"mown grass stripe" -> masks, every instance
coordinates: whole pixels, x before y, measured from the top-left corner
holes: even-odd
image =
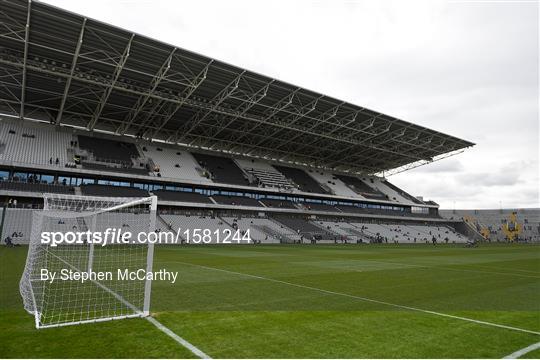
[[[483,325],[515,331],[537,335],[540,335],[540,332],[506,325],[500,324],[449,314],[403,305],[388,302],[354,295],[345,293],[337,292],[305,285],[293,283],[281,280],[250,274],[238,272],[191,263],[179,261],[169,261],[172,263],[176,263],[217,271],[243,276],[282,284],[310,290],[333,295],[351,298],[359,300],[403,309],[413,311],[444,317],[460,320]]]
[[[186,340],[181,337],[165,326],[153,317],[146,317],[146,319],[160,330],[166,334],[180,344],[192,352],[193,354],[202,359],[212,359],[212,358]]]
[[[540,342],[533,344],[528,346],[513,353],[503,358],[506,359],[517,359],[526,354],[537,349],[540,349]]]

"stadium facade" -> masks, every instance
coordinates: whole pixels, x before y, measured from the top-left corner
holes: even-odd
[[[437,203],[413,196],[389,182],[385,176],[443,159],[461,152],[473,143],[243,69],[39,2],[2,1],[0,16],[3,30],[0,36],[0,169],[0,198],[6,205],[2,212],[2,237],[17,233],[19,242],[28,241],[27,219],[15,210],[39,208],[43,192],[99,196],[142,197],[153,194],[159,197],[159,228],[250,228],[255,240],[266,242],[424,242],[433,239],[454,242],[480,237],[479,231],[461,219],[441,218]]]

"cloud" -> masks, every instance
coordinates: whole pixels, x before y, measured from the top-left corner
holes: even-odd
[[[458,182],[465,186],[473,186],[477,185],[481,187],[502,186],[511,186],[516,185],[519,181],[519,173],[469,173],[458,176]]]
[[[439,173],[423,172],[418,169],[405,173],[390,177],[390,181],[416,195],[421,195],[428,199],[434,200],[441,204],[441,208],[498,208],[502,205],[509,208],[534,207],[540,207],[538,176],[527,177],[523,176],[528,168],[538,169],[537,165],[532,162],[520,161],[512,161],[489,171],[485,171],[481,168],[477,169],[470,168],[469,164],[456,171],[443,171]]]
[[[446,159],[434,162],[428,166],[423,166],[418,168],[417,172],[422,173],[454,173],[463,170],[464,168],[463,164],[457,159],[449,158],[451,159]]]

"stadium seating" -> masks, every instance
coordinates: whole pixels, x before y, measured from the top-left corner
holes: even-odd
[[[415,225],[374,223],[350,223],[372,238],[381,242],[418,243],[431,243],[433,236],[438,243],[445,243],[447,239],[451,243],[465,242],[468,239],[446,226],[440,225],[434,226]]]
[[[315,236],[316,239],[327,239],[334,238],[336,234],[322,228],[300,217],[296,217],[281,215],[274,215],[273,219],[284,225],[286,227],[294,232],[303,236],[308,240]]]
[[[518,210],[508,209],[487,209],[485,210],[441,210],[440,212],[443,217],[450,219],[463,219],[472,223],[478,232],[487,233],[490,241],[507,241],[507,236],[503,230],[504,225],[510,220],[512,213],[516,212],[516,220],[520,228],[517,241],[540,242],[540,209],[522,209]]]
[[[250,160],[242,159],[236,159],[236,161],[247,173],[251,175],[257,180],[260,187],[268,187],[284,189],[293,189],[297,188],[297,185],[287,178],[268,163],[254,159]]]
[[[300,235],[290,229],[282,224],[270,218],[233,216],[219,217],[173,214],[160,214],[163,221],[175,231],[180,230],[180,235],[182,239],[186,240],[186,235],[182,232],[187,229],[209,229],[213,234],[217,229],[222,235],[225,228],[234,231],[237,229],[242,233],[249,229],[250,231],[250,237],[252,241],[264,243],[291,243],[300,241]],[[232,241],[233,245],[239,243]],[[215,236],[212,237],[215,242]]]
[[[373,182],[369,185],[374,188],[388,196],[388,199],[402,204],[409,204],[413,201],[407,197],[406,197],[399,192],[395,190],[392,187],[388,186],[388,182],[382,178],[372,178]]]
[[[427,238],[428,242],[434,235],[438,242],[447,240],[450,242],[464,242],[465,238],[464,236],[456,232],[445,226],[436,226],[414,225],[407,225],[403,227],[409,229],[408,234],[413,237],[418,237]]]
[[[301,238],[300,234],[284,225],[280,222],[272,218],[269,218],[265,221],[259,223],[259,226],[263,232],[268,234],[272,237],[278,239],[278,243],[296,243],[300,242]]]
[[[320,183],[326,185],[332,192],[334,194],[338,196],[351,197],[358,197],[358,194],[350,188],[337,177],[333,174],[317,170],[312,170],[309,174]]]
[[[300,169],[283,166],[274,165],[274,167],[286,177],[299,186],[299,189],[302,191],[312,193],[321,193],[323,194],[328,193],[315,179],[308,175],[305,171]]]
[[[78,135],[78,147],[87,151],[93,154],[95,160],[98,161],[124,164],[130,168],[132,165],[132,159],[139,158],[140,155],[135,144],[117,140],[113,140],[97,137],[93,137],[81,135]]]
[[[256,168],[245,169],[247,172],[257,179],[258,183],[260,187],[270,187],[284,189],[293,189],[297,186],[294,184],[282,174],[276,171],[270,171],[262,169]]]
[[[41,124],[17,121],[2,120],[0,123],[0,161],[15,162],[30,164],[34,164],[63,167],[73,159],[68,159],[68,149],[73,138],[71,134],[45,124]]]
[[[336,205],[331,205],[305,198],[299,192],[306,192],[314,194],[332,194],[341,197],[392,201],[398,204],[426,204],[381,178],[374,177],[363,179],[346,175],[337,175],[317,170],[306,170],[271,164],[262,160],[235,159],[205,154],[193,154],[170,145],[150,143],[133,144],[131,140],[117,141],[97,133],[93,136],[75,135],[62,128],[58,129],[45,124],[23,123],[3,119],[0,123],[0,160],[21,162],[30,164],[55,165],[58,156],[60,166],[65,166],[78,145],[88,157],[81,162],[82,168],[118,174],[112,179],[121,178],[120,174],[148,176],[150,182],[156,181],[156,188],[164,187],[150,175],[179,180],[174,186],[184,186],[189,189],[197,188],[197,184],[209,185],[219,183],[277,189],[284,190],[280,195],[265,194],[270,197],[292,197],[296,200],[260,199],[229,195],[203,195],[199,193],[167,190],[157,190],[151,191],[162,201],[173,201],[191,203],[257,207],[262,211],[267,207],[304,211],[305,215],[272,215],[268,218],[259,217],[257,213],[238,215],[227,211],[227,217],[219,218],[179,215],[163,215],[158,224],[167,227],[174,223],[201,228],[220,229],[249,227],[256,241],[297,243],[302,237],[307,243],[314,235],[317,241],[378,242],[392,242],[409,243],[430,241],[433,236],[440,242],[463,242],[465,238],[448,227],[419,224],[408,225],[387,223],[370,224],[359,221],[355,223],[339,221],[309,219],[304,216],[312,211],[340,213],[373,214],[427,218],[436,215],[379,208],[365,204],[361,207],[343,204],[346,200],[335,199]],[[133,187],[88,184],[74,187],[40,183],[0,182],[0,190],[18,192],[43,193],[79,194],[93,196],[138,197],[150,196],[148,191]],[[489,223],[495,239],[503,238],[501,216],[496,214],[480,221]],[[523,226],[523,236],[539,239],[538,230],[540,220]],[[244,191],[223,187],[224,194]],[[44,173],[48,179],[55,176]],[[107,181],[106,175],[98,180]],[[125,184],[131,182],[126,175]],[[27,226],[14,224],[17,228]],[[77,173],[77,178],[85,176]]]
[[[253,241],[264,243],[279,243],[279,233],[272,230],[273,225],[272,221],[265,218],[253,217],[239,217],[222,217],[223,220],[232,226],[236,223],[238,229],[243,230],[250,230],[250,236]]]
[[[383,193],[375,188],[369,185],[361,179],[355,177],[344,175],[338,175],[334,175],[353,190],[353,191],[362,196],[369,199],[374,199],[385,200],[389,197]]]
[[[186,230],[193,232],[194,229],[209,229],[212,233],[211,237],[212,241],[211,243],[215,243],[218,237],[213,235],[216,230],[219,232],[220,236],[223,236],[223,230],[228,229],[233,232],[235,230],[222,219],[217,217],[205,216],[161,214],[161,217],[176,231],[180,228],[180,236],[184,241],[191,240],[186,238],[186,234],[182,233]]]
[[[193,155],[200,165],[208,171],[211,175],[211,177],[214,182],[246,186],[250,184],[246,174],[237,166],[233,159],[211,155],[194,153]]]
[[[440,243],[447,243],[446,238],[451,243],[461,243],[466,242],[467,238],[449,227],[445,225],[420,225],[377,223],[349,222],[338,222],[325,220],[327,221],[317,221],[317,223],[326,228],[345,237],[350,240],[355,240],[362,239],[362,241],[374,242],[391,243],[395,242],[402,243],[431,243],[433,237]]]
[[[30,239],[31,231],[33,210],[12,208],[5,208],[6,212],[1,236],[2,244],[5,245],[5,239],[9,236],[14,244],[28,244]],[[0,219],[2,218],[4,210],[0,209]]]
[[[159,171],[162,177],[168,178],[172,178],[180,180],[187,180],[202,183],[211,183],[212,181],[202,175],[203,171],[197,162],[189,152],[164,146],[157,146],[153,144],[148,144],[143,147],[143,151],[146,157],[150,158]]]
[[[329,220],[323,221],[318,220],[316,223],[325,228],[330,232],[340,235],[337,240],[341,242],[370,242],[372,239],[368,234],[364,233],[356,226],[350,223],[345,222],[327,221]]]

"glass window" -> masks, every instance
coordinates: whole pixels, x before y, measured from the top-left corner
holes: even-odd
[[[72,178],[64,176],[59,176],[58,179],[58,183],[64,185],[71,185],[71,182]]]
[[[17,181],[24,181],[24,183],[27,179],[28,175],[27,173],[19,172],[15,172],[13,176],[13,179]]]
[[[9,179],[9,171],[0,170],[0,180],[5,181]]]
[[[429,208],[419,207],[412,207],[411,210],[412,213],[425,214],[427,214],[429,212]]]
[[[54,183],[54,176],[50,175],[42,175],[41,178],[41,182],[44,183],[50,184]]]

